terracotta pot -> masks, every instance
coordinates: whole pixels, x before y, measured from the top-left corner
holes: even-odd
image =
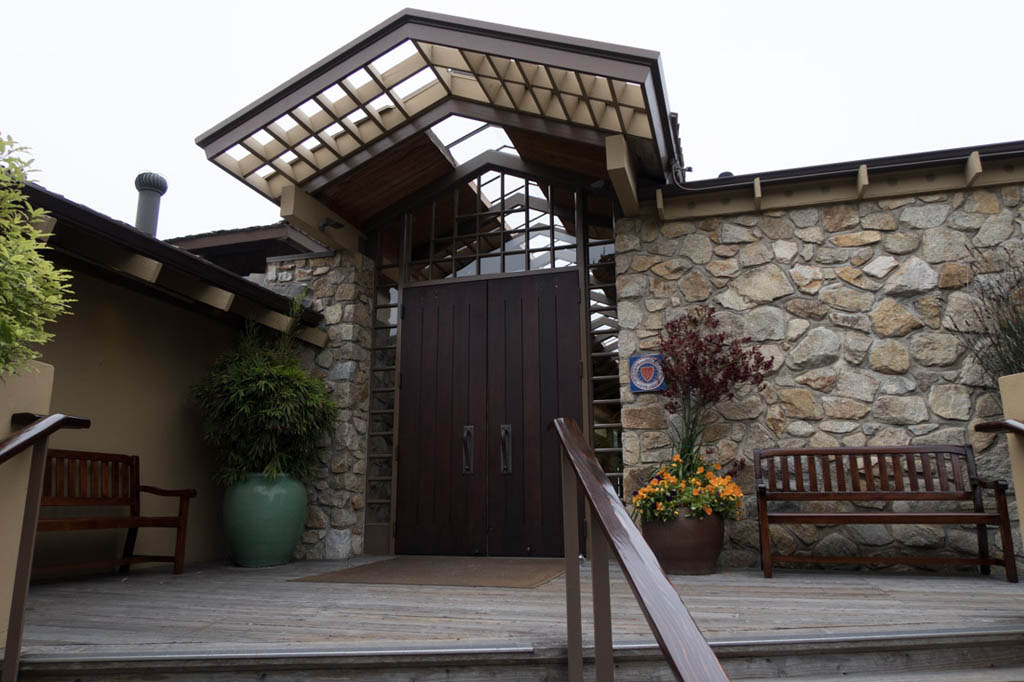
[[[724,539],[724,522],[722,516],[716,513],[702,518],[681,517],[669,522],[644,522],[642,533],[666,573],[683,574],[709,574],[715,572],[717,559],[722,550]]]

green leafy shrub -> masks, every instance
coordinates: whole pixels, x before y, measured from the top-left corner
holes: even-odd
[[[237,346],[218,359],[208,376],[193,388],[193,394],[202,413],[202,436],[211,447],[218,469],[214,479],[226,486],[243,479],[247,473],[262,473],[272,480],[283,473],[307,480],[316,462],[316,445],[321,434],[334,423],[338,410],[323,382],[303,368],[292,347],[292,334],[282,335],[275,339],[267,339],[254,324],[248,323]],[[293,313],[293,330],[298,315]]]
[[[54,334],[45,330],[45,325],[54,321],[57,316],[67,312],[71,302],[70,273],[56,267],[43,257],[42,251],[46,248],[42,234],[34,225],[45,215],[45,211],[32,207],[22,191],[32,161],[23,157],[27,149],[19,146],[9,137],[0,137],[0,377],[16,371],[29,361],[41,355],[36,347],[50,340]]]

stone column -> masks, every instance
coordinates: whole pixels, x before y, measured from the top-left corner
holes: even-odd
[[[365,508],[367,430],[369,422],[369,375],[371,340],[371,301],[373,277],[373,262],[361,254],[345,252],[292,259],[274,259],[267,264],[266,284],[275,290],[299,293],[306,290],[306,304],[323,315],[329,343],[321,350],[300,343],[300,355],[315,375],[323,378],[341,410],[335,428],[322,442],[315,478],[306,485],[310,501],[305,533],[296,549],[296,557],[307,559],[343,559],[362,552]]]

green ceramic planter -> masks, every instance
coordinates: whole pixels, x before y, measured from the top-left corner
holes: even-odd
[[[251,473],[245,479],[229,487],[224,496],[224,520],[230,555],[234,562],[243,567],[261,567],[285,564],[291,560],[294,548],[299,540],[304,527],[307,502],[305,485],[287,475],[280,475],[271,483],[264,475]]]

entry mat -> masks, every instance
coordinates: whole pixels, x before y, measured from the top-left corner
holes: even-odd
[[[563,558],[544,558],[421,556],[401,555],[394,558],[298,579],[296,581],[315,582],[483,587],[536,588],[563,574],[565,565]]]

